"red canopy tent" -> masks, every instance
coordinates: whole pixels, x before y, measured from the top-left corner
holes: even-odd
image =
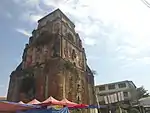
[[[64,99],[60,101],[63,105],[65,105],[70,108],[84,108],[89,106],[85,104],[78,104],[70,101],[65,98]]]
[[[34,99],[28,103],[26,104],[36,105],[37,104],[41,104],[41,102],[35,99]]]
[[[36,108],[35,106],[29,105],[23,104],[25,105],[21,104],[12,102],[3,101],[0,101],[0,112],[7,112],[21,110],[26,110]]]
[[[89,106],[85,104],[79,104],[74,106],[68,107],[70,108],[74,108],[72,109],[78,108],[76,109],[81,108],[85,108]]]
[[[62,103],[51,96],[40,104],[45,105],[51,104],[54,105],[62,105]]]

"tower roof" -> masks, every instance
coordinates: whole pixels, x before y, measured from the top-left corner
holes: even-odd
[[[121,81],[109,83],[98,85],[95,86],[98,87],[104,85],[110,85],[114,84],[125,83],[125,82],[130,83],[136,88],[136,85],[132,82],[134,81],[127,80],[123,80],[125,81]]]
[[[39,20],[38,19],[38,24],[40,22],[47,17],[57,12],[63,15],[63,18],[64,16],[67,20],[68,21],[72,24],[72,26],[76,27],[75,26],[74,23],[62,12],[59,8],[57,9],[45,16]]]

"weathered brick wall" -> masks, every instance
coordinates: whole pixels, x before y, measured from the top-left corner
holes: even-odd
[[[21,66],[20,64],[13,75],[15,77],[10,78],[10,85],[8,91],[8,100],[13,101],[18,101],[23,100],[21,101],[27,102],[35,98],[41,101],[47,99],[50,95],[59,100],[63,99],[65,96],[69,100],[75,102],[89,104],[94,104],[94,96],[93,92],[94,88],[94,78],[88,76],[89,72],[87,72],[87,68],[86,57],[84,49],[79,35],[75,32],[74,27],[68,27],[68,20],[65,20],[64,16],[60,18],[56,18],[56,20],[51,21],[50,16],[42,21],[40,21],[38,29],[33,31],[33,35],[29,40],[29,44],[27,44],[23,54]],[[20,77],[25,77],[28,76],[33,76],[35,83],[35,87],[32,87],[29,92],[21,92],[20,87],[23,89],[21,86],[22,82]],[[63,15],[58,11],[56,15]],[[84,109],[83,112],[87,112]]]
[[[93,92],[89,91],[89,87],[92,91],[93,89],[93,82],[89,82],[92,81],[93,81],[93,79],[88,77],[88,81],[87,78],[86,72],[83,72],[79,69],[75,67],[74,68],[72,64],[70,64],[67,68],[65,64],[67,62],[65,61],[60,58],[54,58],[46,62],[46,64],[45,64],[40,67],[35,67],[35,69],[33,71],[35,77],[36,83],[36,91],[35,98],[36,98],[41,101],[42,101],[48,97],[48,96],[52,96],[57,99],[61,100],[64,96],[69,100],[76,102],[77,102],[77,84],[80,79],[81,81],[81,103],[90,104],[92,103],[89,100],[91,99],[94,105],[94,101],[93,98],[94,98],[93,94],[88,94]],[[25,99],[26,95],[18,91],[19,95],[20,95],[19,100],[30,101],[27,99]],[[48,85],[48,92],[47,97],[45,97],[46,89],[46,85]],[[14,82],[14,88],[10,89],[15,91],[16,84]],[[11,95],[12,96],[8,96],[9,98],[13,98],[12,100],[18,97],[15,97]],[[48,84],[46,84],[46,76],[48,76]],[[65,85],[65,89],[63,89],[64,87],[64,83]],[[91,97],[88,95],[92,95]],[[17,80],[16,78],[15,81]],[[10,100],[12,99],[8,99]],[[91,85],[88,85],[89,84]]]

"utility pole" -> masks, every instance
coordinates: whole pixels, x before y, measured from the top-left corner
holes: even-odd
[[[99,108],[100,106],[99,101],[96,93],[95,95],[97,103],[98,106]],[[98,112],[101,113],[101,109],[100,111],[98,107],[98,109]]]

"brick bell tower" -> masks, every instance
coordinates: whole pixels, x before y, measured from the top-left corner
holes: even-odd
[[[10,101],[20,101],[28,102],[35,98],[41,101],[47,99],[50,95],[59,100],[63,99],[64,97],[74,102],[80,103],[91,104],[95,104],[94,85],[94,77],[91,70],[87,65],[85,52],[79,35],[75,31],[75,25],[58,9],[53,12],[39,20],[37,29],[32,31],[32,37],[30,37],[29,42],[25,47],[22,58],[22,61],[15,71],[12,72],[10,76],[10,80],[7,98]]]

